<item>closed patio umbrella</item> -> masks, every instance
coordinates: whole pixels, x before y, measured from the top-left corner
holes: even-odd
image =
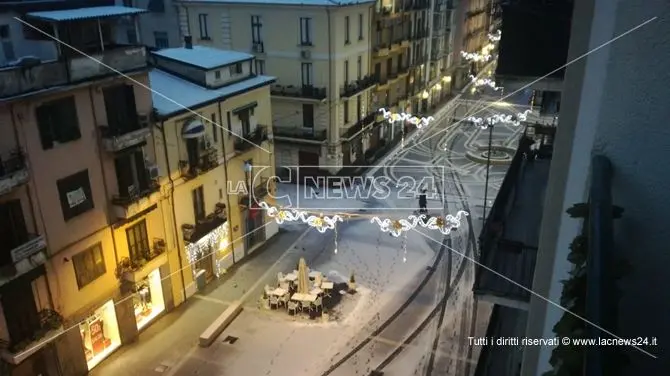
[[[304,258],[299,259],[298,272],[298,288],[297,292],[301,294],[305,294],[309,293],[309,271]]]

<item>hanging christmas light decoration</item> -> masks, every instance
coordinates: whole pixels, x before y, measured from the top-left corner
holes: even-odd
[[[501,40],[501,30],[497,30],[496,32],[488,34],[488,39],[492,42],[497,42]]]
[[[402,122],[408,122],[414,125],[419,129],[420,129],[430,124],[435,119],[431,116],[425,117],[418,117],[414,115],[407,113],[396,113],[388,110],[384,108],[380,108],[379,111],[382,113],[385,120],[389,121],[389,123]]]
[[[387,218],[382,220],[382,219],[376,216],[372,218],[370,222],[378,224],[382,232],[388,232],[395,237],[399,237],[402,233],[410,230],[416,228],[421,220],[421,216],[410,215],[407,219],[402,219],[392,220]]]
[[[186,244],[186,253],[190,264],[194,264],[213,250],[218,250],[222,244],[227,246],[227,241],[222,241],[229,234],[227,226],[229,222],[225,222],[197,241],[197,242]]]
[[[480,118],[472,116],[466,118],[466,120],[478,126],[482,129],[488,129],[489,127],[499,123],[503,123],[510,124],[514,126],[519,126],[521,122],[527,120],[527,116],[531,113],[531,110],[527,110],[522,113],[518,113],[515,115],[509,115],[497,114],[491,117],[484,118]]]
[[[459,227],[464,217],[469,216],[468,212],[462,210],[457,212],[456,216],[449,214],[445,217],[431,217],[426,220],[422,226],[428,229],[432,230],[436,230],[440,231],[444,235],[450,234],[453,230]]]
[[[490,54],[486,54],[470,53],[463,51],[461,51],[461,55],[464,59],[468,61],[481,62],[488,62],[492,57]]]
[[[321,214],[318,216],[312,215],[307,218],[305,222],[311,227],[317,229],[320,233],[324,233],[328,230],[335,229],[336,222],[341,222],[342,218],[338,215],[335,215],[331,217],[325,216]]]
[[[469,75],[470,78],[475,88],[478,87],[484,86],[488,86],[494,90],[497,91],[502,89],[502,87],[497,87],[495,81],[488,78],[480,79],[473,75]]]

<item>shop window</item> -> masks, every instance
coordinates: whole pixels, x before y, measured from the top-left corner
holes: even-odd
[[[74,96],[71,96],[51,101],[43,104],[36,109],[36,116],[39,133],[43,149],[47,150],[52,148],[56,145],[78,140],[81,136],[78,120]]]
[[[77,281],[79,289],[81,289],[106,273],[106,268],[101,244],[99,243],[92,247],[73,256],[72,260],[74,267]]]
[[[92,369],[121,345],[117,319],[113,301],[110,300],[94,312],[95,313],[80,324],[80,331],[86,359],[89,371]]]
[[[126,231],[130,260],[148,260],[150,252],[149,242],[147,234],[146,221],[142,220],[129,228]]]
[[[136,286],[134,298],[134,311],[138,330],[144,327],[166,309],[164,300],[160,273],[159,269],[155,269],[143,280],[139,282]]]
[[[87,169],[57,181],[57,184],[64,220],[67,221],[94,208],[89,178]]]

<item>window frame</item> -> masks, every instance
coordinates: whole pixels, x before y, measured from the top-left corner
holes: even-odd
[[[313,46],[312,35],[312,18],[308,17],[300,17],[299,21],[300,31],[300,45],[305,46]]]
[[[169,36],[167,32],[163,31],[154,31],[154,46],[158,49],[170,48],[169,47]],[[159,41],[164,42],[163,46],[159,46]]]
[[[255,66],[256,74],[259,75],[265,75],[266,73],[266,64],[265,60],[261,60],[257,59],[255,61]]]
[[[351,43],[350,38],[350,18],[347,14],[347,16],[345,16],[345,39],[344,44],[347,45]]]
[[[64,144],[81,139],[81,131],[79,123],[76,101],[74,95],[71,95],[41,103],[35,110],[35,118],[43,150],[49,150],[60,144]],[[70,125],[65,128],[64,123]]]
[[[148,261],[146,256],[150,253],[150,247],[147,227],[145,219],[142,219],[126,229],[126,239],[128,247],[129,255],[130,260],[137,260],[144,259]],[[131,243],[131,235],[133,240]]]
[[[358,21],[359,25],[359,33],[358,40],[361,41],[364,39],[363,32],[364,21],[364,17],[362,13],[359,13]]]
[[[262,38],[262,28],[263,26],[262,17],[258,15],[252,15],[251,17],[252,39],[252,44],[255,44],[254,45],[263,43]]]
[[[103,243],[99,242],[76,254],[71,257],[76,281],[79,290],[81,290],[106,274],[106,264],[102,244]],[[99,259],[100,262],[96,262],[96,253],[98,253]],[[86,265],[88,261],[92,262],[90,265]],[[88,270],[88,266],[93,269]],[[88,260],[87,261],[87,256],[91,258]]]
[[[362,79],[362,57],[360,54],[357,58],[357,79]]]
[[[199,26],[200,38],[202,40],[211,40],[208,30],[208,14],[206,13],[202,13],[198,14],[198,22]]]
[[[302,87],[312,87],[314,86],[313,79],[313,64],[308,62],[304,62],[302,63],[301,64],[301,79]]]

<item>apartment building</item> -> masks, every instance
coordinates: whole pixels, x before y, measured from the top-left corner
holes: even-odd
[[[463,51],[470,53],[476,53],[487,54],[485,47],[490,43],[488,36],[490,31],[491,13],[491,0],[467,0],[465,10],[465,17],[463,41]],[[470,70],[475,72],[482,68],[487,63],[483,61],[469,63]]]
[[[666,53],[670,48],[666,35],[670,27],[655,16],[670,12],[670,5],[662,1],[648,4],[591,0],[563,2],[574,7],[567,60],[581,59],[566,67],[563,83],[561,121],[556,132],[551,160],[528,168],[545,170],[545,182],[527,180],[525,192],[544,191],[543,196],[527,221],[536,224],[522,229],[526,233],[534,232],[537,249],[500,248],[491,252],[487,259],[497,261],[485,264],[510,279],[493,281],[498,298],[486,336],[541,338],[567,337],[640,339],[639,346],[528,346],[518,349],[513,347],[485,346],[475,375],[522,375],[564,374],[596,376],[627,375],[660,375],[668,372],[668,330],[667,320],[670,304],[658,287],[668,285],[666,245],[670,236],[665,222],[670,204],[663,187],[669,185],[666,164],[661,162],[668,151],[667,106],[657,105],[664,101],[668,76]],[[494,238],[519,222],[519,214],[502,216],[485,227],[484,233]],[[525,195],[517,190],[517,204],[502,200],[500,206],[516,206],[537,193]],[[510,307],[508,303],[518,302],[523,298],[523,306]],[[604,48],[602,41],[614,41]]]
[[[128,44],[136,44],[140,43],[152,48],[159,49],[174,47],[179,47],[182,42],[182,38],[178,23],[178,12],[173,0],[115,0],[116,5],[146,9],[147,11],[138,18],[138,24],[139,35],[135,31],[135,25],[128,24],[120,32],[119,38],[125,38]]]
[[[256,58],[249,53],[221,50],[210,47],[193,45],[191,37],[187,36],[183,47],[160,50],[150,54],[153,68],[149,74],[158,132],[155,138],[159,170],[166,171],[170,182],[171,221],[178,230],[179,264],[187,298],[211,280],[225,273],[226,269],[250,254],[278,231],[278,225],[257,205],[274,194],[274,160],[272,140],[270,89],[276,78],[254,74]]]
[[[29,34],[32,40],[40,39],[42,58],[34,56],[19,58],[1,70],[2,162],[0,172],[0,215],[3,253],[2,260],[0,334],[2,363],[12,375],[83,375],[122,344],[133,340],[139,331],[159,315],[182,301],[181,287],[171,288],[169,256],[175,248],[170,229],[164,221],[164,191],[151,138],[150,117],[153,107],[150,93],[144,87],[149,84],[145,47],[119,44],[114,38],[121,18],[134,18],[145,10],[118,6],[105,6],[51,11],[31,11],[23,15],[25,23],[47,30],[48,34]],[[48,35],[56,36],[85,55],[53,40]],[[124,78],[108,68],[124,73]]]
[[[371,92],[376,83],[370,67],[372,0],[354,3],[319,0],[297,5],[293,2],[279,0],[265,2],[179,1],[182,33],[192,35],[197,43],[222,49],[248,52],[256,56],[254,71],[258,74],[270,74],[278,80],[271,88],[273,120],[276,148],[276,162],[278,166],[320,166],[332,172],[338,171],[342,166],[363,158],[365,152],[362,128],[373,123],[375,116],[371,107]]]

